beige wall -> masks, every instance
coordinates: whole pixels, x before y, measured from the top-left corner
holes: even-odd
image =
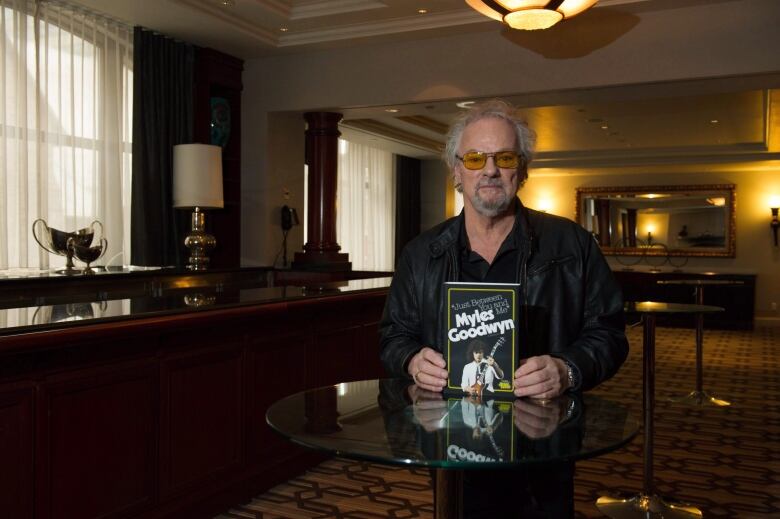
[[[679,0],[637,4],[636,12],[628,15],[606,8],[594,9],[589,21],[556,40],[544,36],[537,40],[492,25],[484,32],[390,44],[371,44],[359,47],[287,55],[248,61],[245,65],[242,111],[242,265],[270,265],[279,249],[278,208],[285,203],[303,208],[303,111],[514,94],[536,94],[600,87],[652,84],[689,79],[702,80],[780,73],[780,0],[739,0],[702,2]],[[720,269],[741,269],[759,272],[758,312],[765,317],[777,316],[768,309],[771,301],[780,303],[777,249],[771,250],[768,234],[768,209],[759,201],[780,167],[763,171],[738,171],[714,176],[705,170],[682,178],[671,165],[643,178],[641,173],[622,178],[611,175],[580,176],[577,171],[550,171],[529,180],[524,197],[548,197],[555,201],[552,212],[572,215],[574,190],[578,185],[608,185],[630,183],[701,183],[732,182],[738,184],[738,257],[733,260],[708,260],[700,263]],[[299,226],[290,237],[290,249],[299,251],[304,239]],[[282,197],[284,187],[290,190],[291,202]]]

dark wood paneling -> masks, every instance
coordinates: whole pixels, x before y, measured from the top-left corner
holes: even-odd
[[[312,298],[78,326],[0,338],[0,517],[49,518],[135,517],[144,519],[209,518],[234,503],[279,483],[320,459],[280,437],[264,423],[268,405],[285,395],[308,387],[376,377],[379,372],[377,325],[387,291],[343,293],[333,291]]]
[[[266,424],[265,415],[269,406],[281,398],[306,388],[305,374],[308,362],[306,353],[310,348],[310,339],[302,333],[252,341],[249,347],[247,362],[249,382],[247,386],[247,451],[250,460],[265,459],[276,457],[285,452],[290,443]]]
[[[157,391],[158,380],[156,366],[146,364],[118,369],[86,370],[45,383],[41,387],[41,404],[39,408],[39,445],[36,463],[40,507],[36,512],[36,517],[56,519],[125,517],[153,503],[156,485]]]
[[[19,389],[0,388],[0,517],[27,519],[33,517],[33,388]]]
[[[164,497],[204,480],[213,479],[232,468],[238,467],[241,460],[242,353],[239,345],[224,345],[216,344],[213,350],[163,362],[161,378],[163,401],[161,460],[161,474],[162,492]]]

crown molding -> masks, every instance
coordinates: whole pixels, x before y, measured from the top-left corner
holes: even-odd
[[[719,149],[715,147],[701,147],[686,149],[653,149],[611,150],[601,153],[597,152],[575,153],[568,152],[536,154],[529,167],[535,169],[573,169],[631,167],[636,166],[710,164],[748,163],[780,160],[780,153],[767,151],[764,145],[739,145]]]
[[[353,119],[355,120],[342,121],[340,124],[347,127],[421,149],[439,154],[444,149],[444,143],[435,139],[431,139],[393,127],[379,121],[368,119]]]
[[[231,26],[236,30],[264,44],[277,47],[279,38],[275,33],[259,27],[252,23],[238,16],[228,13],[223,9],[215,5],[207,3],[202,0],[170,0],[172,1],[227,24]]]
[[[368,11],[374,9],[387,7],[387,2],[376,0],[320,0],[313,2],[293,6],[290,10],[290,20],[296,20],[336,15],[349,12],[362,11]]]
[[[461,25],[490,22],[491,20],[472,10],[462,10],[462,11],[421,16],[407,17],[377,22],[342,26],[291,34],[287,33],[279,37],[279,47],[287,47],[365,37],[370,37],[422,30],[443,28]]]

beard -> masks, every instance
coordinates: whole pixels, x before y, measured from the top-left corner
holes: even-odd
[[[482,215],[491,218],[503,213],[509,208],[514,198],[514,194],[510,194],[500,179],[486,179],[479,182],[476,187],[474,194],[470,199],[475,210]],[[480,195],[480,188],[485,186],[497,187],[501,187],[501,193],[492,200],[485,200]]]

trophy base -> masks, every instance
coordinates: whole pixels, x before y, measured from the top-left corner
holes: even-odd
[[[55,273],[63,275],[70,276],[80,275],[83,273],[82,269],[77,268],[73,267],[68,267],[64,268],[55,270]]]

